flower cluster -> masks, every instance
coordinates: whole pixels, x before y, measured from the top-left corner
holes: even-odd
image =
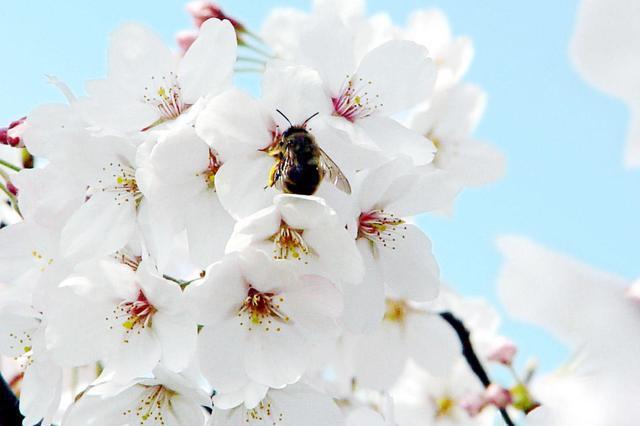
[[[484,361],[510,362],[514,349],[497,337],[497,317],[487,305],[444,291],[429,239],[415,223],[417,214],[451,211],[457,194],[465,187],[486,184],[500,177],[504,164],[499,151],[471,137],[486,102],[482,90],[461,80],[471,61],[472,45],[466,37],[453,37],[440,11],[416,11],[402,29],[383,15],[368,17],[357,2],[317,1],[312,14],[288,9],[274,10],[259,37],[211,4],[196,1],[188,6],[198,31],[179,35],[180,52],[171,51],[152,30],[131,23],[118,28],[111,37],[106,78],[87,82],[85,95],[77,97],[55,78],[69,103],[41,105],[1,134],[14,149],[26,148],[39,167],[20,167],[1,175],[14,216],[0,233],[0,352],[17,360],[20,372],[15,383],[26,425],[63,421],[62,425],[267,425],[484,424],[512,402],[512,392],[478,382],[461,355],[459,337],[440,313],[451,310],[463,318]],[[233,76],[249,64],[261,75],[261,94],[257,98],[234,85]]]

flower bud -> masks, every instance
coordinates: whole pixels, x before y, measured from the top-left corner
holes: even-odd
[[[23,129],[22,125],[25,121],[27,117],[23,117],[18,120],[14,121],[6,128],[0,128],[0,144],[8,145],[14,147],[23,148],[24,146],[21,136]]]
[[[176,33],[176,41],[178,45],[183,53],[187,51],[193,43],[194,43],[198,36],[198,32],[194,30],[184,30]]]
[[[496,384],[490,384],[486,389],[484,393],[484,397],[485,401],[499,408],[505,408],[512,402],[511,393],[506,389]]]
[[[469,394],[462,399],[459,404],[468,414],[469,416],[474,417],[479,414],[482,410],[487,404],[487,402],[484,396],[480,394]]]
[[[245,28],[241,23],[225,14],[220,7],[213,3],[205,0],[195,0],[187,4],[186,9],[193,17],[195,26],[199,28],[207,19],[216,18],[222,20],[226,19],[232,24],[237,33],[245,32]]]
[[[514,343],[507,339],[502,339],[499,343],[495,345],[488,355],[488,360],[502,364],[507,366],[512,364],[513,359],[517,352],[517,347]]]
[[[7,189],[12,195],[17,196],[18,194],[18,188],[10,182],[7,182],[7,186],[6,184]]]

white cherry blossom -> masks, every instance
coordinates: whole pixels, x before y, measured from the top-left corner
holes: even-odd
[[[230,87],[236,55],[236,34],[230,22],[211,19],[202,25],[198,38],[181,59],[173,53],[154,32],[144,27],[134,24],[125,24],[112,35],[109,51],[109,68],[107,79],[90,81],[87,85],[88,97],[79,99],[79,107],[86,120],[102,132],[135,134],[179,117],[201,99],[220,92]]]
[[[294,266],[284,262],[276,262],[259,251],[246,250],[241,253],[232,254],[211,266],[203,280],[189,286],[186,291],[196,313],[198,323],[204,326],[198,337],[198,353],[203,373],[215,390],[226,393],[239,390],[251,380],[274,388],[297,382],[308,364],[313,344],[337,336],[338,329],[336,321],[342,311],[342,296],[332,283],[321,277],[312,275],[298,276]]]

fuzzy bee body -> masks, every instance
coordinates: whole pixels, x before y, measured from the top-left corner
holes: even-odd
[[[292,126],[282,134],[277,152],[274,156],[276,161],[269,178],[269,186],[275,186],[287,193],[303,195],[313,195],[317,190],[324,177],[328,177],[331,182],[344,192],[351,193],[351,188],[346,178],[337,166],[317,144],[313,135],[302,126]]]

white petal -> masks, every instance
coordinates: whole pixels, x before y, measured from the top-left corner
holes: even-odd
[[[396,242],[384,247],[379,244],[375,247],[379,250],[378,257],[383,273],[386,282],[397,296],[418,301],[431,300],[437,296],[439,288],[439,269],[431,251],[431,243],[427,236],[415,225],[406,224],[406,230],[400,232],[405,238],[398,237]]]
[[[428,56],[427,50],[423,47],[408,41],[397,40],[388,42],[371,51],[363,58],[356,75],[366,81],[372,81],[368,91],[373,94],[379,95],[382,106],[378,109],[378,113],[388,115],[403,111],[429,99],[435,83],[436,71],[435,66]]]
[[[272,403],[274,414],[274,421],[278,416],[278,412],[281,412],[287,426],[301,425],[310,426],[339,426],[344,425],[344,419],[340,410],[332,398],[317,391],[306,385],[297,382],[296,384],[288,386],[282,390],[271,390],[268,395]]]
[[[244,357],[246,371],[250,378],[262,384],[272,387],[280,387],[297,382],[305,370],[309,360],[309,348],[301,332],[289,325],[283,325],[280,331],[263,332],[262,330],[252,330],[248,344]]]
[[[433,160],[436,149],[431,141],[420,134],[405,127],[393,119],[379,116],[372,116],[357,121],[357,123],[364,131],[371,140],[384,152],[391,156],[404,155],[410,157],[415,165],[419,166],[430,163]]]
[[[87,258],[108,255],[113,253],[127,244],[135,230],[136,220],[136,213],[133,201],[127,202],[121,202],[114,200],[113,194],[106,192],[96,194],[73,214],[63,229],[61,235],[61,247],[64,255],[68,257],[83,257]]]
[[[349,31],[337,18],[326,16],[321,19],[314,20],[312,24],[305,28],[300,36],[300,51],[297,56],[299,62],[318,71],[330,95],[334,97],[338,96],[342,83],[347,80],[347,76],[353,74],[355,68],[353,36]]]
[[[152,323],[152,328],[154,333],[160,342],[162,350],[162,362],[168,368],[174,371],[182,371],[188,364],[192,358],[196,350],[197,326],[195,322],[190,318],[186,312],[181,315],[166,315],[162,312],[158,312],[153,316]]]
[[[149,84],[152,76],[159,78],[167,75],[175,70],[176,61],[173,54],[156,33],[143,26],[135,24],[125,24],[112,34],[109,50],[109,78],[138,95],[143,96],[145,86]]]
[[[218,93],[231,86],[234,65],[236,60],[236,51],[237,45],[236,32],[228,20],[209,19],[200,28],[198,37],[188,50],[180,63],[178,74],[183,96],[186,103],[193,104],[201,97]]]
[[[245,93],[235,89],[231,89],[211,99],[196,121],[196,131],[198,135],[214,148],[221,156],[224,162],[235,159],[239,155],[253,154],[258,150],[268,147],[274,141],[271,132],[275,127],[270,111],[266,110],[261,103],[255,100]]]
[[[443,377],[450,375],[455,362],[459,359],[461,351],[461,344],[455,332],[449,324],[437,315],[433,314],[417,314],[411,315],[407,318],[407,339],[410,357],[430,373],[436,376]]]
[[[185,210],[185,220],[191,258],[196,265],[203,268],[221,259],[224,254],[226,244],[231,234],[234,223],[233,219],[222,206],[214,191],[206,191],[193,198]]]
[[[216,325],[227,319],[235,317],[240,306],[247,294],[247,288],[239,266],[235,257],[230,256],[210,266],[204,279],[191,284],[185,290],[184,294],[195,313],[196,320],[199,324],[210,325]]]
[[[236,219],[240,219],[272,204],[273,197],[277,192],[273,187],[267,187],[269,172],[275,163],[272,157],[257,151],[254,155],[225,162],[216,175],[216,188],[220,201],[227,211]]]
[[[269,106],[274,117],[279,124],[282,133],[291,125],[283,117],[276,113],[276,109],[280,110],[289,120],[294,125],[300,125],[308,118],[317,113],[329,114],[334,110],[330,97],[326,94],[320,75],[313,69],[303,66],[291,64],[279,61],[273,61],[268,64],[263,79],[262,88],[264,103]]]
[[[355,285],[351,284],[343,284],[344,306],[343,322],[346,328],[351,331],[357,333],[361,333],[370,332],[379,326],[383,318],[385,311],[385,291],[382,277],[374,260],[369,241],[364,239],[358,239],[357,245],[364,261],[365,270],[365,274],[362,282]]]
[[[198,337],[198,355],[201,370],[213,388],[223,393],[235,391],[243,387],[249,381],[245,367],[245,355],[248,349],[247,338],[247,328],[239,324],[236,317],[223,321],[219,326],[205,326],[201,331]]]
[[[342,312],[343,306],[342,296],[336,287],[329,281],[319,276],[308,275],[303,277],[301,285],[296,288],[288,290],[279,295],[285,300],[280,303],[282,310],[293,320],[295,327],[300,328],[302,333],[309,339],[325,338],[337,334],[336,320]]]
[[[370,334],[364,335],[358,341],[358,347],[355,354],[354,363],[357,383],[369,388],[380,391],[389,389],[395,382],[403,371],[408,356],[407,347],[402,335],[401,327],[395,323],[383,322],[379,328]]]
[[[335,220],[335,216],[333,212],[325,203],[322,198],[308,196],[291,194],[281,194],[274,197],[274,204],[278,209],[284,221],[290,226],[297,229],[304,229],[316,227],[323,223],[330,223]]]

